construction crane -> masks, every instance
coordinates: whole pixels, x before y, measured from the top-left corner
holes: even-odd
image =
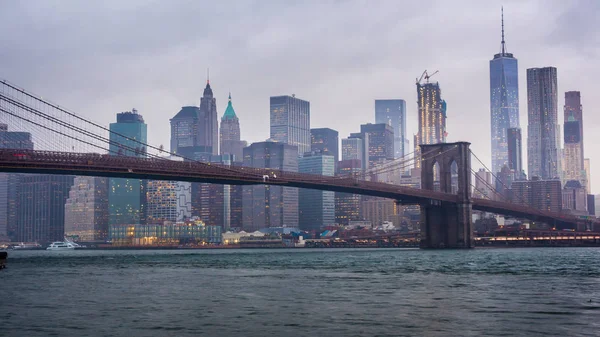
[[[437,70],[431,74],[428,74],[427,70],[425,70],[422,74],[420,78],[415,81],[417,82],[415,83],[420,84],[423,79],[427,80],[426,81],[426,83],[429,83],[429,79],[439,72],[438,70]]]

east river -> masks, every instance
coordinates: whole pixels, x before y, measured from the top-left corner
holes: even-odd
[[[0,336],[362,336],[600,336],[600,248],[524,248],[433,251],[398,249],[354,249],[187,250],[121,251],[83,250],[62,252],[42,251],[9,251],[7,269],[0,271]]]

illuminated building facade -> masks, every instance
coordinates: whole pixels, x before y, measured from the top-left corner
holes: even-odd
[[[384,162],[386,160],[394,159],[394,130],[389,124],[385,124],[365,124],[361,125],[361,134],[368,135],[368,159],[369,167],[372,167],[378,163]]]
[[[500,172],[504,165],[509,165],[509,155],[507,130],[510,128],[519,128],[519,106],[518,83],[518,61],[512,54],[507,52],[504,37],[504,23],[502,14],[502,31],[501,52],[494,55],[493,59],[489,61],[490,77],[490,102],[491,124],[491,137],[492,169],[494,173]]]
[[[65,235],[72,238],[76,241],[89,241],[106,240],[108,232],[108,178],[100,177],[75,176],[73,185],[70,190],[64,207],[65,211],[64,229]]]
[[[441,97],[441,90],[438,82],[435,83],[424,83],[426,84],[417,83],[418,107],[418,132],[415,136],[414,144],[415,146],[415,167],[420,169],[420,159],[421,157],[419,144],[434,144],[446,142],[446,103]]]
[[[318,230],[323,227],[335,224],[335,192],[329,191],[323,191],[308,189],[299,189],[299,226],[301,230]],[[335,170],[335,165],[334,156],[314,152],[312,153],[306,153],[304,157],[299,158],[298,167],[298,172],[302,173],[323,175],[324,176],[334,176]]]
[[[314,128],[310,130],[311,134],[311,152],[318,153],[325,155],[330,155],[334,157],[334,163],[337,163],[339,160],[339,136],[338,131],[328,128]]]
[[[110,225],[109,230],[109,236],[114,246],[159,246],[163,245],[168,246],[184,244],[198,245],[213,244],[220,244],[222,240],[222,230],[220,226],[215,226],[207,225],[197,218],[183,222],[158,224],[130,224]]]
[[[369,134],[353,133],[350,136],[350,137],[342,139],[342,160],[350,160],[354,159],[359,160],[361,165],[361,169],[365,170],[369,168],[368,161],[369,155],[368,147],[369,145]]]
[[[146,219],[146,181],[137,179],[119,178],[109,178],[109,224],[122,224],[145,223]],[[134,109],[130,112],[117,113],[117,123],[110,123],[110,155],[118,155],[135,157],[146,158],[146,148],[139,143],[147,144],[147,127],[142,116]],[[123,147],[119,146],[120,143]]]
[[[558,123],[557,108],[557,69],[553,67],[546,67],[544,68],[533,68],[527,69],[528,118],[528,138],[527,142],[528,150],[528,175],[530,179],[537,176],[543,179],[551,179],[559,177],[559,164],[558,151],[559,143],[557,128]]]
[[[511,186],[511,192],[512,202],[527,205],[536,209],[545,211],[560,212],[562,208],[562,188],[560,179],[544,180],[534,176],[531,180],[514,181]]]
[[[355,221],[362,220],[362,202],[361,204],[362,197],[361,195],[339,192],[335,192],[335,220],[337,224],[348,225],[350,221]],[[338,171],[339,175],[346,175],[359,174],[362,170],[361,159],[346,159],[338,162]]]
[[[381,99],[379,100],[375,100],[375,123],[380,124],[388,124],[393,127],[394,139],[394,158],[400,158],[408,153],[408,148],[405,148],[406,140],[406,102],[402,99]]]
[[[292,145],[298,147],[298,155],[301,156],[305,153],[311,151],[310,116],[310,102],[299,99],[294,96],[289,96],[278,96],[270,97],[270,139],[275,141]]]
[[[288,187],[261,185],[243,186],[243,230],[252,231],[267,227],[297,227],[299,222],[298,205],[298,189]],[[298,172],[298,150],[296,146],[278,142],[267,141],[252,144],[244,149],[244,167],[269,168],[291,172]],[[270,176],[263,179],[277,179],[276,177]]]

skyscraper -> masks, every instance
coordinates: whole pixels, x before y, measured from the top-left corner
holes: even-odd
[[[543,179],[551,179],[559,177],[559,161],[558,154],[559,142],[557,130],[557,69],[553,67],[547,67],[543,68],[535,68],[527,69],[528,118],[528,175],[530,179],[537,176]]]
[[[362,199],[361,195],[339,192],[335,192],[335,215],[337,224],[348,225],[350,221],[356,221],[361,220]],[[344,159],[338,163],[338,173],[341,175],[346,175],[359,174],[361,171],[361,159]]]
[[[200,137],[197,145],[212,149],[210,152],[214,155],[218,155],[219,133],[218,126],[216,100],[213,95],[213,92],[210,86],[209,79],[207,83],[200,101],[199,113]]]
[[[85,241],[106,240],[108,232],[108,178],[102,177],[75,176],[73,185],[70,190],[64,207],[65,211],[64,225],[65,235],[72,237],[76,240],[81,241]]]
[[[0,241],[7,238],[16,239],[17,229],[17,209],[18,205],[17,198],[17,193],[18,181],[20,174],[8,173],[0,173]],[[8,131],[8,124],[0,124],[0,149],[15,149],[34,150],[34,145],[31,138],[31,134],[27,132],[22,132]]]
[[[375,123],[379,124],[382,123],[391,125],[394,133],[394,158],[400,158],[408,153],[408,148],[405,148],[406,138],[406,102],[402,99],[382,99],[380,100],[375,100]]]
[[[576,91],[565,92],[564,121],[564,180],[567,181],[573,180],[578,181],[585,187],[586,174],[584,166],[583,137],[583,130],[582,109],[580,92]]]
[[[298,189],[288,187],[260,185],[243,186],[243,230],[252,231],[265,227],[298,227]],[[278,142],[267,141],[252,144],[244,149],[244,167],[268,168],[292,172],[298,172],[298,150],[296,146]],[[275,176],[267,179],[277,179]]]
[[[236,162],[243,162],[243,149],[247,142],[241,141],[241,137],[239,120],[232,105],[231,93],[229,95],[227,107],[221,119],[220,132],[220,155],[229,154],[234,156],[233,160]]]
[[[503,166],[508,164],[509,159],[508,151],[507,130],[510,128],[519,128],[518,67],[518,61],[512,54],[507,52],[504,37],[504,21],[502,12],[502,31],[501,52],[494,55],[494,58],[489,62],[490,74],[490,101],[491,123],[491,137],[492,169],[494,173],[500,172]]]
[[[368,162],[369,154],[368,148],[369,142],[369,134],[353,133],[347,138],[342,139],[342,160],[359,160],[360,165],[359,169],[365,170],[369,168]]]
[[[521,128],[509,128],[506,133],[507,135],[507,148],[508,160],[507,165],[509,169],[513,171],[516,179],[521,179],[523,174],[522,173],[522,143]]]
[[[299,99],[293,96],[278,96],[270,97],[270,138],[275,141],[297,146],[299,156],[302,156],[305,152],[310,152],[311,146],[310,121],[310,102]]]
[[[309,189],[299,189],[299,225],[301,230],[319,230],[321,227],[335,224],[335,192],[329,191],[321,191]],[[334,176],[335,170],[335,163],[333,155],[326,155],[314,152],[312,153],[306,153],[304,157],[299,158],[298,167],[298,172],[302,173],[315,174],[326,176]]]
[[[438,83],[428,83],[422,84],[417,81],[418,107],[418,132],[415,136],[415,167],[420,169],[420,149],[419,145],[424,144],[435,144],[445,142],[446,138],[446,103],[441,97],[441,90]]]
[[[334,157],[334,161],[336,164],[339,160],[339,136],[338,131],[328,128],[315,128],[310,130],[311,134],[311,152],[320,153],[324,155],[330,155]]]
[[[394,159],[394,129],[388,124],[382,123],[384,124],[365,124],[361,125],[361,134],[368,134],[368,157],[369,167],[371,167],[386,160],[390,160]]]
[[[63,240],[65,229],[65,203],[69,195],[69,191],[75,178],[72,176],[37,174],[27,174],[19,177],[17,196],[18,207],[17,218],[17,241],[26,242],[35,242],[46,243],[54,241]]]
[[[119,178],[109,178],[109,224],[136,224],[145,223],[146,219],[146,181],[137,179]],[[110,155],[119,155],[137,157],[146,157],[146,149],[142,144],[147,143],[147,127],[142,116],[134,109],[130,112],[117,113],[117,123],[110,123]]]

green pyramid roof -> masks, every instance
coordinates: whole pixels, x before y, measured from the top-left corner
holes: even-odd
[[[222,118],[222,120],[233,119],[237,119],[236,113],[235,112],[232,106],[231,95],[230,93],[229,95],[228,104],[224,114]]]

